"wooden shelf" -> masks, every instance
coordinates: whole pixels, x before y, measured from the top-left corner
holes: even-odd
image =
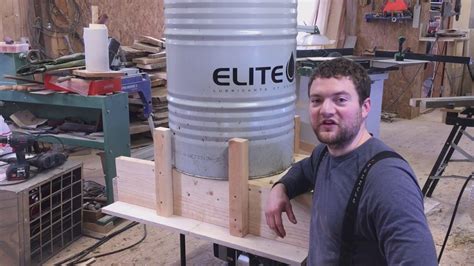
[[[437,37],[439,38],[433,37],[421,37],[420,36],[419,41],[426,42],[433,42],[437,41],[442,42],[456,42],[463,41],[467,41],[470,39],[467,37]]]

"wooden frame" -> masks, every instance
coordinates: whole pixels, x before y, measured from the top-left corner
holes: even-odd
[[[154,130],[155,162],[125,157],[116,158],[117,176],[115,181],[117,188],[116,202],[103,209],[104,212],[125,218],[167,227],[178,231],[209,239],[217,243],[240,249],[254,254],[261,255],[291,264],[302,264],[306,258],[309,238],[311,195],[307,194],[292,200],[293,210],[298,221],[296,225],[289,222],[285,214],[283,218],[287,236],[281,239],[267,226],[263,208],[272,186],[284,173],[265,178],[248,180],[248,141],[244,139],[232,139],[229,143],[229,180],[217,180],[194,177],[177,171],[171,167],[171,131],[165,128],[158,128]],[[197,232],[196,227],[213,228],[212,232]],[[301,155],[295,155],[295,161],[305,157]],[[295,123],[296,127],[300,126],[297,117]],[[275,250],[278,246],[282,251]]]

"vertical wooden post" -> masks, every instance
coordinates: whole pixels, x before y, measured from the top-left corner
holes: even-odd
[[[153,137],[154,141],[155,175],[156,197],[157,214],[161,216],[169,216],[173,215],[173,194],[172,173],[171,150],[171,131],[167,128],[160,127],[153,130],[154,131]]]
[[[238,138],[234,138],[229,141],[228,155],[229,163],[228,161],[229,181],[229,229],[231,235],[242,237],[248,234],[249,226],[248,227],[249,212],[248,208],[249,200],[248,182],[249,172],[248,149],[248,140]]]
[[[92,5],[91,8],[91,22],[92,24],[96,24],[98,20],[99,16],[99,11],[98,6],[94,5]]]
[[[294,154],[298,154],[299,153],[300,143],[301,125],[301,119],[299,115],[295,115],[294,120]]]

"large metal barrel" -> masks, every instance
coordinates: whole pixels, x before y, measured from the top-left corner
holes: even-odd
[[[218,179],[228,179],[228,141],[234,137],[249,139],[249,174],[251,178],[275,174],[284,170],[291,164],[293,151],[295,94],[296,24],[296,0],[165,0],[165,28],[167,59],[169,124],[173,134],[174,165],[179,171],[196,176]]]

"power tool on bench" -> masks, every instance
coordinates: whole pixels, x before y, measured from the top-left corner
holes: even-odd
[[[6,171],[7,181],[21,180],[29,179],[30,173],[30,165],[25,157],[25,152],[26,148],[33,145],[36,139],[32,136],[23,134],[12,134],[7,136],[0,136],[0,143],[8,144],[12,147],[16,154],[16,162],[10,164]]]
[[[124,73],[121,80],[122,84],[122,91],[129,93],[138,93],[141,100],[144,108],[143,112],[144,116],[148,121],[152,135],[153,135],[154,124],[152,114],[152,108],[151,85],[151,81],[149,75],[146,73],[140,73],[138,68],[124,68],[119,70]]]
[[[7,181],[27,180],[30,176],[30,164],[40,170],[53,168],[62,164],[67,160],[66,154],[55,151],[50,151],[42,153],[32,158],[27,160],[25,154],[28,147],[34,146],[35,143],[38,137],[30,135],[17,133],[13,133],[8,136],[0,136],[0,143],[9,144],[15,152],[16,157],[16,161],[10,163],[6,171]]]

